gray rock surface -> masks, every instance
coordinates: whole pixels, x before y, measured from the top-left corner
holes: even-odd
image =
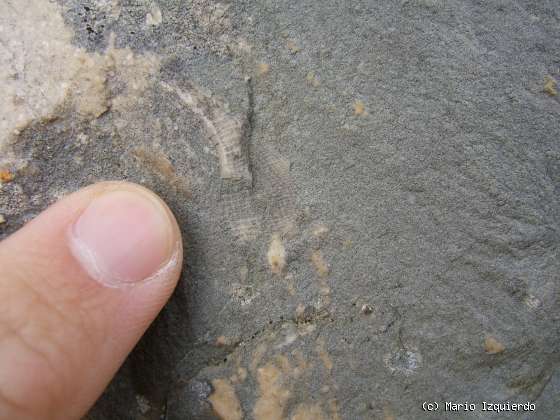
[[[560,148],[560,96],[556,96],[556,81],[560,79],[560,4],[557,0],[471,1],[449,0],[345,1],[75,0],[0,0],[0,168],[14,175],[13,181],[0,184],[0,238],[5,237],[62,195],[98,180],[127,179],[152,188],[168,201],[183,230],[186,253],[182,279],[175,294],[87,418],[91,419],[359,419],[478,418],[553,419],[560,408],[559,338]],[[463,412],[431,415],[422,411],[422,401],[535,402],[536,412],[522,413]]]

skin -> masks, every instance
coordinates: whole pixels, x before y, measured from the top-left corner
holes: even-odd
[[[18,231],[0,243],[0,370],[0,419],[77,419],[83,416],[101,394],[124,360],[171,295],[179,278],[182,262],[182,245],[181,234],[174,217],[163,201],[149,191],[136,185],[122,182],[94,184],[61,200],[46,210]],[[169,254],[165,268],[147,281],[123,284],[111,282],[111,272],[103,271],[104,278],[95,278],[94,272],[72,247],[69,233],[94,200],[113,192],[110,197],[125,195],[133,208],[135,204],[147,200],[159,211],[167,237],[163,248],[154,240],[152,255]],[[118,265],[119,260],[110,260],[109,270],[119,270],[119,276],[125,266],[135,276],[147,276],[147,267],[133,270],[134,254],[126,254],[128,266]],[[140,247],[131,247],[132,252],[149,252],[145,243]],[[133,219],[125,229],[133,229],[142,221]],[[80,227],[90,238],[97,231]],[[122,240],[116,245],[109,243],[108,247],[125,246]],[[88,223],[95,223],[95,217],[88,216]],[[120,232],[119,237],[127,237],[126,232]]]

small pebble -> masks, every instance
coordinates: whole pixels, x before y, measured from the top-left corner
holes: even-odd
[[[306,79],[307,83],[314,87],[316,87],[320,86],[320,82],[314,72],[311,71],[307,73]]]
[[[546,76],[545,78],[544,91],[551,96],[556,96],[558,92],[557,89],[557,83],[555,79],[550,76]]]
[[[365,105],[361,100],[357,100],[354,104],[353,106],[354,108],[354,113],[356,116],[360,116],[365,114]]]
[[[0,170],[0,183],[6,183],[12,181],[14,178],[14,176],[10,171],[6,170]]]
[[[288,40],[287,42],[287,46],[289,50],[292,54],[295,54],[301,50],[293,40]]]
[[[362,305],[361,310],[362,314],[367,315],[373,313],[373,307],[367,304],[363,304],[365,305]]]
[[[498,354],[504,352],[505,348],[505,346],[496,339],[493,337],[488,337],[485,339],[484,348],[485,352],[489,354]]]
[[[259,63],[257,67],[257,73],[259,76],[263,76],[267,74],[270,70],[270,65],[267,63]]]

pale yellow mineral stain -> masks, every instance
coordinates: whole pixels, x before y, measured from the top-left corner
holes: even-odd
[[[338,404],[337,400],[333,398],[329,400],[329,405],[331,417],[332,420],[340,420],[340,417],[338,408]]]
[[[248,375],[247,369],[242,367],[239,367],[237,371],[237,375],[238,377],[240,382],[244,382],[246,379]]]
[[[320,405],[318,404],[299,404],[296,408],[292,416],[291,415],[291,420],[326,420],[326,417]]]
[[[265,343],[260,343],[255,350],[253,354],[252,360],[250,365],[249,368],[251,372],[255,372],[259,365],[263,357],[267,350],[267,347]]]
[[[312,233],[316,238],[323,239],[326,237],[329,232],[329,228],[325,225],[321,223],[321,224],[316,225],[313,229]]]
[[[331,371],[333,367],[333,363],[328,352],[327,353],[326,346],[324,340],[321,338],[317,340],[316,351],[320,359],[325,367],[328,371]]]
[[[0,170],[0,184],[2,183],[6,183],[11,182],[14,178],[14,176],[10,171],[6,170]]]
[[[491,336],[489,336],[485,338],[484,347],[485,352],[489,354],[497,354],[501,353],[505,351],[505,346],[495,338]]]
[[[360,100],[356,100],[353,105],[354,111],[354,115],[359,116],[365,115],[366,111],[364,102]]]
[[[257,370],[257,380],[259,387],[259,396],[254,406],[253,413],[255,420],[283,420],[285,417],[286,405],[291,395],[290,390],[285,387],[284,380],[281,370],[272,363],[269,363]]]
[[[551,96],[555,96],[558,94],[557,87],[557,83],[555,79],[553,77],[549,76],[545,76],[544,91]]]
[[[285,375],[291,376],[293,372],[291,364],[289,360],[286,355],[280,354],[275,357],[276,364],[279,367]]]
[[[388,404],[386,404],[383,409],[383,420],[396,420],[396,418],[392,409],[390,405]]]
[[[263,76],[269,73],[270,69],[270,65],[267,63],[262,62],[264,63],[259,63],[257,66],[257,75],[262,77]]]
[[[305,305],[301,303],[299,303],[295,311],[295,316],[296,320],[300,321],[304,321]]]
[[[290,295],[291,296],[295,296],[296,292],[296,290],[294,282],[294,278],[293,274],[289,273],[285,276],[286,285],[286,289]]]
[[[319,87],[320,85],[320,81],[317,76],[313,71],[311,71],[307,73],[306,78],[307,83],[313,87]]]
[[[296,379],[300,377],[306,372],[312,368],[313,364],[307,361],[302,351],[296,348],[292,353],[294,359],[297,365],[293,371],[293,375]]]
[[[323,277],[327,276],[329,272],[329,268],[323,257],[321,251],[317,250],[312,253],[311,257],[311,261],[315,270],[319,275],[319,276]]]
[[[243,419],[243,412],[239,400],[231,383],[226,379],[214,379],[212,384],[214,391],[208,399],[217,415],[223,420],[239,420]]]
[[[280,274],[283,270],[286,264],[286,255],[284,246],[281,239],[279,235],[274,234],[270,243],[267,255],[269,266],[272,273],[276,274]]]
[[[314,268],[316,272],[319,276],[318,281],[318,290],[320,297],[321,306],[325,306],[330,304],[330,298],[331,290],[327,282],[326,278],[329,272],[329,267],[319,250],[317,250],[312,253],[311,257],[311,261]],[[320,231],[319,232],[320,235],[325,235],[327,234]]]
[[[233,358],[234,361],[236,366],[236,370],[234,374],[230,377],[230,381],[235,384],[238,383],[243,383],[246,379],[248,375],[248,371],[245,367],[241,366],[241,361],[238,355],[235,355]]]
[[[319,291],[319,295],[323,297],[323,300],[326,305],[330,304],[330,300],[329,295],[331,294],[331,290],[326,281],[322,280],[320,282]]]
[[[278,156],[270,156],[268,162],[270,169],[276,176],[281,177],[285,177],[289,175],[290,171],[291,164],[289,160],[285,158]]]

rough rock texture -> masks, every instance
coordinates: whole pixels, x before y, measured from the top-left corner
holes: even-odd
[[[165,197],[184,231],[186,254],[182,280],[173,298],[87,418],[92,419],[397,419],[444,418],[422,412],[422,401],[535,401],[534,413],[461,412],[457,418],[553,419],[560,408],[559,336],[560,150],[560,31],[560,3],[556,0],[259,1],[161,0],[0,0],[0,169],[6,182],[0,183],[0,238],[11,233],[57,198],[97,180],[126,179],[146,185]]]

